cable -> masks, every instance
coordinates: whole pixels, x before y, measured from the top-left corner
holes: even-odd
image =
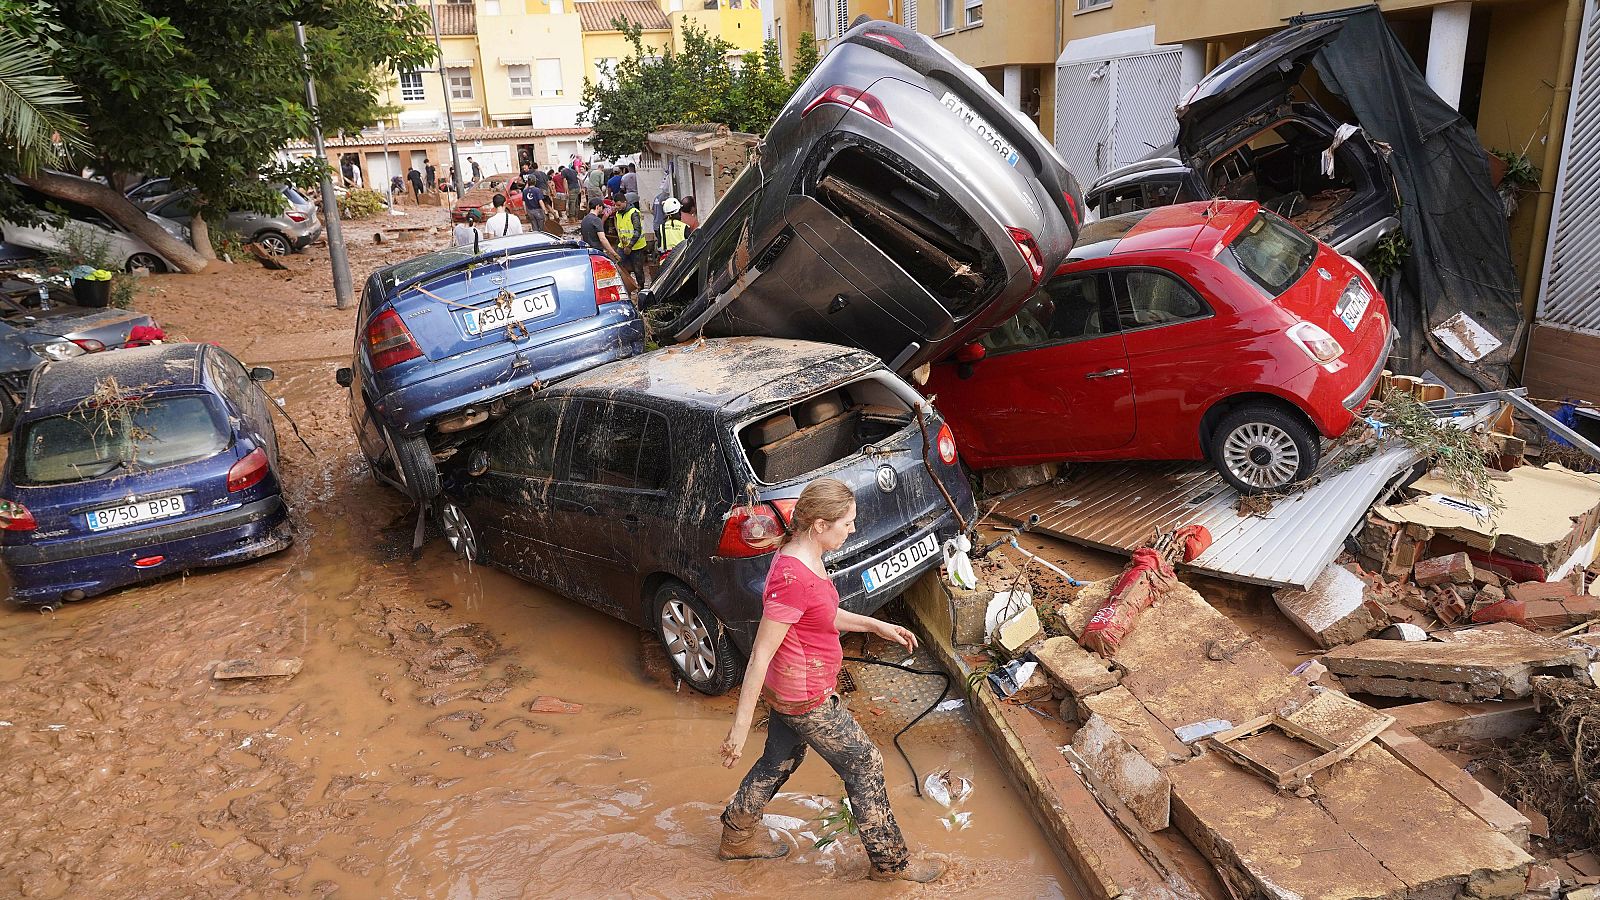
[[[923,797],[920,780],[917,771],[908,754],[900,743],[901,736],[944,701],[951,687],[951,679],[948,673],[943,671],[915,669],[907,666],[878,659],[852,656],[844,656],[843,660],[887,667],[918,675],[942,677],[944,684],[937,698],[925,709],[894,735],[893,742],[910,770],[916,796]]]

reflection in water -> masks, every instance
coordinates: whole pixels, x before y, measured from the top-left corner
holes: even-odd
[[[300,539],[290,551],[249,566],[170,579],[42,615],[27,610],[0,614],[0,798],[9,812],[0,829],[0,896],[207,897],[277,894],[350,897],[705,896],[806,891],[823,897],[906,891],[862,883],[868,867],[857,841],[845,840],[829,853],[802,846],[783,861],[723,864],[715,859],[720,809],[743,771],[722,769],[716,754],[734,703],[675,689],[653,644],[632,628],[494,571],[457,562],[435,540],[414,564],[409,558],[411,520],[398,496],[373,484],[355,452],[330,364],[280,365],[277,389],[318,454],[314,460],[285,434],[282,452]],[[1056,897],[1071,889],[1025,808],[972,729],[917,733],[904,742],[924,770],[948,767],[973,779],[972,828],[947,832],[934,802],[916,798],[896,756],[889,755],[892,801],[911,842],[952,856],[952,874],[925,893]],[[815,824],[815,803],[841,794],[837,776],[812,759],[769,810]],[[223,658],[300,656],[305,668],[291,680],[213,682],[209,672]],[[576,713],[533,712],[527,706],[541,695],[582,705]]]

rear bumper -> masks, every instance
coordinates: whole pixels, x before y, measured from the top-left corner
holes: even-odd
[[[395,433],[406,436],[422,435],[434,419],[476,404],[483,404],[514,392],[579,374],[602,364],[643,353],[644,327],[641,319],[636,316],[567,339],[526,349],[510,344],[502,355],[391,389],[374,404],[380,419]]]
[[[1385,340],[1382,350],[1371,371],[1357,388],[1346,397],[1342,404],[1344,408],[1352,413],[1367,402],[1379,382],[1393,346],[1398,337],[1398,331],[1391,325]]]
[[[297,251],[301,250],[320,239],[323,232],[323,225],[319,222],[314,227],[302,234],[291,237],[293,249]]]
[[[11,600],[20,603],[51,603],[77,591],[88,597],[131,584],[190,569],[224,565],[264,556],[288,547],[293,539],[282,497],[274,496],[246,504],[233,510],[123,534],[98,535],[43,546],[19,545],[0,548],[0,559],[11,579]],[[160,564],[144,568],[134,567],[135,558],[166,557]]]

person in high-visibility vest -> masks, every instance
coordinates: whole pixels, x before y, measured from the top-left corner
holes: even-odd
[[[669,197],[662,202],[663,219],[657,228],[658,246],[660,251],[659,264],[664,265],[673,249],[687,239],[693,229],[681,220],[682,205],[677,198]]]
[[[642,214],[636,202],[630,202],[616,215],[616,226],[618,238],[617,249],[620,255],[620,264],[624,271],[631,273],[638,289],[645,287],[645,256],[646,236],[643,231],[642,222]]]

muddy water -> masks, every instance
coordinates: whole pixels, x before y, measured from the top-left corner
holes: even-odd
[[[715,860],[719,810],[743,772],[721,769],[715,754],[734,703],[674,689],[661,656],[636,630],[497,572],[458,564],[435,540],[414,564],[408,554],[412,521],[395,495],[370,481],[354,449],[329,364],[281,365],[273,391],[285,397],[318,455],[313,459],[284,428],[281,442],[300,538],[292,550],[255,564],[142,586],[45,615],[25,610],[0,612],[0,880],[0,897],[339,897],[710,896],[807,892],[823,896],[892,895],[908,889],[866,883],[866,859],[853,839],[827,853],[806,840],[784,861],[724,864]],[[954,872],[928,895],[1071,896],[1073,891],[1023,805],[973,731],[941,729],[904,742],[923,770],[947,766],[975,782],[969,830],[948,833],[933,802],[916,799],[897,755],[885,743],[893,805],[912,843],[950,856]],[[838,798],[839,780],[813,757],[769,811],[814,821],[809,798]],[[248,656],[302,658],[305,668],[291,680],[212,681],[216,661]],[[529,711],[541,695],[582,706],[575,714]]]

